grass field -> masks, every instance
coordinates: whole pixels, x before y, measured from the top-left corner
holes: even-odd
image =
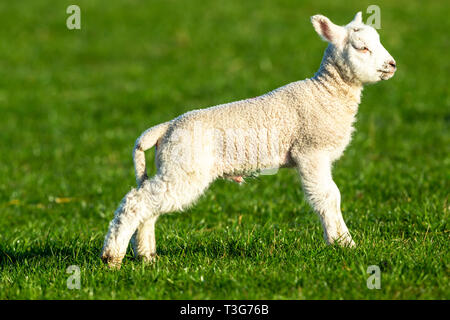
[[[397,61],[398,71],[394,79],[365,88],[352,143],[335,166],[334,178],[341,191],[343,215],[358,246],[355,250],[325,246],[319,220],[304,200],[296,170],[281,170],[276,176],[263,176],[242,186],[226,181],[217,181],[192,209],[160,218],[156,231],[159,259],[151,266],[132,260],[131,249],[120,271],[111,271],[102,266],[99,255],[108,224],[121,198],[135,184],[131,153],[135,139],[145,129],[189,110],[259,95],[285,84],[312,76],[319,66],[325,45],[313,30],[308,17],[316,13],[325,14],[338,24],[347,24],[359,9],[364,12],[371,1],[345,1],[345,5],[330,1],[199,1],[152,0],[148,1],[27,1],[0,2],[0,299],[418,299],[449,299],[449,243],[450,137],[449,54],[450,8],[445,1],[381,1],[381,41]],[[81,7],[81,30],[66,29],[66,7],[74,2]],[[66,267],[77,264],[81,271],[81,289],[68,290]],[[370,264],[381,268],[381,290],[369,290],[366,284]],[[147,160],[153,164],[150,151]]]

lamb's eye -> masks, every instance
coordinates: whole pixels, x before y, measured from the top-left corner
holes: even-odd
[[[368,53],[370,51],[367,47],[363,47],[357,50],[361,51],[360,52],[364,53]]]
[[[365,53],[371,52],[370,51],[366,46],[362,45],[358,45],[352,44],[353,47],[360,52]]]

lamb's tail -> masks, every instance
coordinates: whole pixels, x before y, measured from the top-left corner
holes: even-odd
[[[165,133],[169,127],[170,122],[166,122],[150,128],[145,131],[141,135],[136,141],[133,151],[133,157],[136,179],[138,187],[147,179],[146,167],[145,154],[144,152],[154,146],[158,141]]]

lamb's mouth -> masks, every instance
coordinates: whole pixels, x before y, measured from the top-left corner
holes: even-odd
[[[381,70],[376,70],[381,73],[380,75],[380,79],[383,80],[387,80],[389,79],[394,75],[395,71]]]

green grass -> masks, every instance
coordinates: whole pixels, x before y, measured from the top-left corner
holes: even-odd
[[[131,152],[135,139],[145,129],[189,110],[259,95],[285,84],[311,76],[317,70],[325,47],[310,25],[309,16],[322,12],[340,25],[349,22],[358,9],[364,11],[372,1],[346,1],[344,5],[329,1],[167,1],[76,1],[82,12],[82,30],[70,31],[65,27],[66,7],[74,1],[1,1],[0,8],[0,299],[8,299],[358,299],[449,299],[449,192],[450,168],[449,23],[450,8],[445,1],[380,1],[383,44],[396,59],[399,69],[394,79],[365,88],[353,141],[333,170],[335,180],[341,191],[344,217],[358,246],[355,250],[325,246],[318,218],[305,202],[295,170],[281,170],[277,176],[265,176],[241,186],[218,180],[190,211],[163,216],[157,225],[158,261],[151,266],[132,260],[130,251],[120,272],[107,270],[98,259],[107,226],[121,198],[134,184]],[[66,286],[68,265],[78,265],[81,270],[81,290],[69,290]],[[366,286],[368,265],[381,267],[381,290],[369,290]]]

